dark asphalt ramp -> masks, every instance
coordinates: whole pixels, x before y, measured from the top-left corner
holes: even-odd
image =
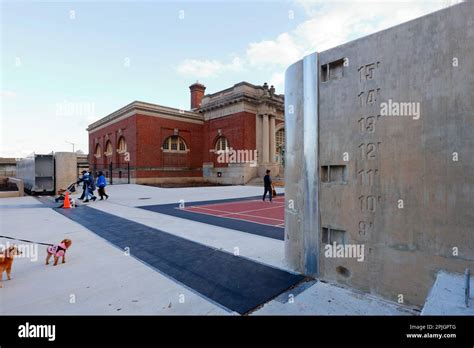
[[[132,221],[88,207],[83,206],[73,209],[55,209],[60,213],[87,228],[122,249],[128,247],[132,255],[157,269],[161,272],[191,288],[208,298],[232,310],[242,314],[247,312],[266,302],[304,279],[304,277],[258,263],[178,237],[173,235]]]

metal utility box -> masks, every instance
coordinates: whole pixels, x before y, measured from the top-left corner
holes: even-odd
[[[43,155],[34,153],[17,162],[17,178],[23,179],[25,190],[31,194],[54,194],[55,189],[54,176],[54,157],[53,153]]]

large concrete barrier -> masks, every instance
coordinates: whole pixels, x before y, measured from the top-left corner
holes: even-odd
[[[76,153],[70,152],[54,152],[55,166],[55,193],[57,194],[59,190],[68,188],[67,187],[71,184],[77,181],[78,177],[77,161],[77,157]]]
[[[474,3],[466,2],[305,58],[287,69],[285,85],[286,169],[286,205],[285,250],[288,263],[296,270],[387,297],[400,303],[422,305],[438,271],[463,272],[467,266],[474,269]]]

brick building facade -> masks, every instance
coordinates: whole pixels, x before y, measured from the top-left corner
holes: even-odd
[[[242,81],[232,87],[213,94],[205,95],[205,86],[197,82],[190,86],[191,108],[187,111],[154,104],[136,101],[89,125],[89,158],[91,167],[105,172],[114,182],[128,180],[135,183],[151,183],[203,181],[226,184],[241,184],[263,174],[266,168],[271,169],[274,176],[283,175],[284,127],[284,97],[275,93],[274,88],[267,85],[257,86]]]

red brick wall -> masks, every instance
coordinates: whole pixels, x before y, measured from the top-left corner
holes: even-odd
[[[107,166],[111,161],[115,164],[119,163],[124,163],[124,155],[117,154],[118,142],[120,136],[123,136],[127,144],[127,150],[130,154],[130,165],[133,166],[136,164],[136,158],[135,154],[136,150],[136,116],[132,116],[117,122],[98,130],[89,133],[89,163],[93,165],[96,164],[100,170]],[[104,155],[107,140],[104,138],[108,134],[108,140],[110,140],[114,151],[111,157],[107,157]],[[102,152],[101,158],[97,159],[94,156],[97,143],[100,144]],[[122,130],[121,135],[117,132],[120,128]],[[97,141],[94,139],[98,138]]]
[[[216,160],[217,156],[209,151],[209,149],[214,149],[216,140],[219,136],[218,133],[218,129],[221,129],[221,135],[227,138],[230,146],[235,150],[252,150],[256,149],[256,119],[255,114],[247,112],[242,112],[216,119],[210,120],[206,122],[204,128],[205,130],[204,135],[205,143],[203,156],[204,162],[214,162],[214,166],[223,166],[218,164]]]
[[[96,164],[105,169],[112,160],[115,166],[119,162],[124,162],[123,156],[116,153],[119,137],[118,130],[122,128],[122,133],[127,143],[127,150],[130,154],[130,166],[137,169],[132,172],[132,177],[142,178],[151,177],[197,177],[202,176],[202,162],[214,162],[214,166],[219,166],[216,160],[216,155],[208,151],[214,148],[215,142],[218,137],[218,129],[221,129],[221,134],[227,138],[231,147],[236,150],[256,150],[256,123],[255,114],[242,112],[208,121],[203,124],[192,123],[137,114],[96,131],[89,133],[89,151],[91,164]],[[174,135],[174,128],[178,128],[178,135],[184,139],[189,150],[186,155],[165,153],[161,150],[164,140],[169,136]],[[107,133],[115,153],[110,157],[105,157],[106,143],[105,137]],[[102,157],[96,161],[93,155],[98,142],[102,149]],[[96,143],[95,138],[99,138]]]
[[[203,125],[181,121],[172,120],[141,115],[137,115],[137,127],[139,136],[138,140],[137,165],[136,177],[140,178],[149,177],[197,177],[202,176],[202,131]],[[161,149],[164,141],[167,137],[174,135],[174,128],[178,128],[178,135],[183,138],[189,150],[186,154],[175,154],[163,152]],[[174,167],[170,169],[170,164]],[[174,159],[171,157],[179,157]],[[164,164],[168,164],[167,168]]]

